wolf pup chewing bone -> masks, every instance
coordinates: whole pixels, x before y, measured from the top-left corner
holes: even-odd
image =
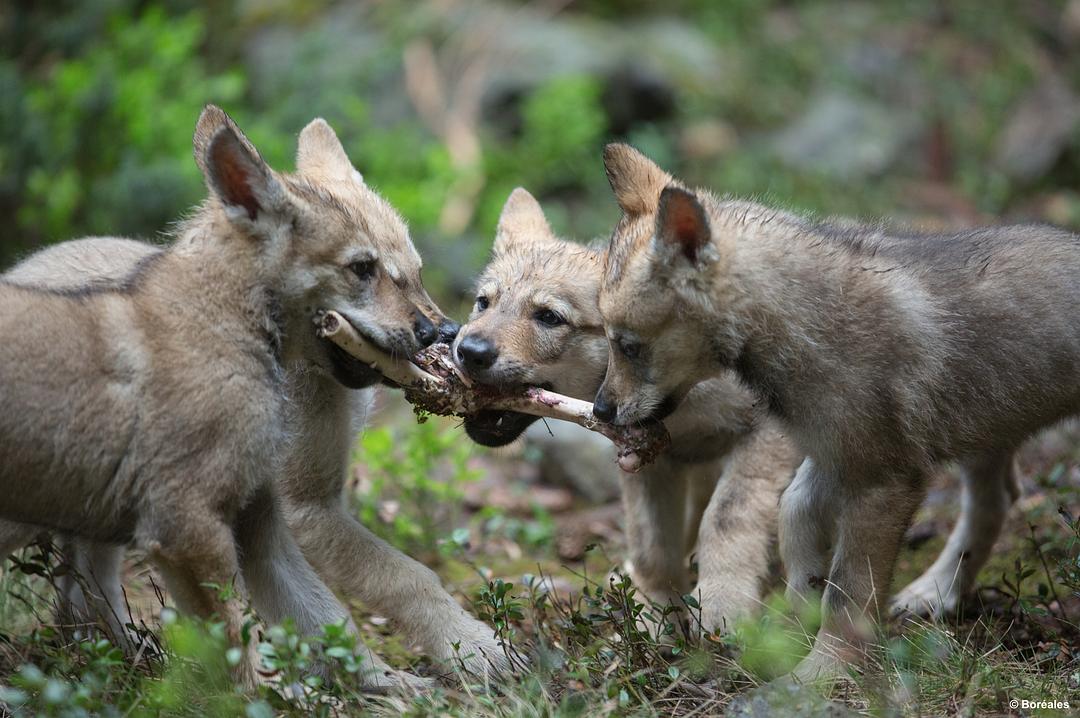
[[[365,386],[379,377],[317,337],[309,322],[314,306],[334,306],[375,341],[391,350],[410,354],[437,337],[437,328],[403,287],[419,286],[419,261],[400,222],[376,225],[336,191],[359,179],[327,124],[316,120],[302,132],[296,175],[273,173],[224,112],[208,106],[196,127],[195,150],[212,197],[181,229],[176,244],[139,262],[120,282],[59,289],[0,280],[0,389],[12,414],[0,421],[4,460],[0,465],[0,480],[8,490],[0,516],[104,543],[136,542],[158,563],[179,606],[192,613],[220,615],[232,641],[239,641],[244,616],[237,596],[208,587],[250,584],[253,594],[277,605],[279,615],[295,616],[302,631],[318,630],[311,613],[320,603],[339,607],[316,612],[340,621],[348,618],[297,550],[274,495],[273,478],[287,460],[290,400],[283,388],[284,365],[305,359],[325,368],[342,384]],[[252,644],[239,670],[246,684],[254,683],[257,658]],[[369,666],[377,673],[386,666],[375,659]],[[392,216],[385,202],[377,208]]]
[[[627,567],[636,586],[654,602],[682,606],[682,596],[694,590],[701,603],[700,624],[693,629],[722,630],[757,609],[768,572],[770,550],[775,540],[778,498],[801,459],[776,425],[755,408],[753,396],[730,373],[698,384],[680,410],[664,421],[672,437],[671,447],[638,473],[620,477],[627,525]],[[475,382],[512,391],[528,385],[542,386],[583,399],[594,397],[606,369],[608,348],[601,326],[598,297],[603,252],[555,237],[537,200],[520,187],[508,197],[498,223],[490,262],[477,280],[475,305],[453,346],[464,372]],[[491,411],[465,418],[466,431],[478,443],[496,447],[516,439],[535,418],[510,411]],[[697,588],[692,588],[686,558],[696,545],[699,568]]]
[[[355,434],[366,418],[372,398],[371,390],[349,391],[332,376],[346,373],[350,387],[367,386],[381,377],[366,366],[327,350],[312,361],[300,360],[287,364],[288,424],[289,440],[277,485],[286,519],[303,551],[323,579],[340,591],[395,621],[410,641],[419,643],[429,655],[441,661],[459,663],[474,674],[510,669],[507,653],[494,639],[492,629],[468,615],[441,586],[436,574],[374,536],[347,511],[343,495]],[[315,125],[319,132],[303,131],[298,167],[308,181],[315,182],[368,221],[371,236],[384,238],[380,250],[387,260],[407,269],[403,290],[439,327],[444,341],[456,333],[457,325],[443,317],[428,297],[419,278],[419,263],[402,219],[355,172],[329,127]],[[96,238],[64,243],[37,253],[3,276],[10,281],[64,290],[123,281],[142,259],[163,249],[131,240]],[[72,563],[102,588],[90,586],[99,601],[89,608],[79,595],[69,599],[86,621],[102,615],[110,622],[113,634],[123,638],[122,628],[115,625],[115,612],[122,606],[118,568],[122,549],[77,540]],[[0,556],[28,542],[40,529],[23,525],[12,541],[11,525],[0,521]],[[309,601],[310,624],[317,627],[345,614],[344,607]],[[415,683],[419,680],[405,674],[374,671],[370,684]],[[310,316],[300,314],[286,321],[286,332],[301,334],[310,331]],[[280,620],[288,606],[269,605],[253,596],[260,613],[269,620]],[[385,666],[374,656],[369,657],[372,667]]]
[[[410,360],[391,356],[366,341],[337,312],[325,312],[316,321],[320,336],[332,341],[352,356],[367,364],[404,389],[406,398],[420,411],[443,416],[468,417],[484,411],[511,410],[535,416],[572,422],[608,437],[618,448],[617,462],[623,470],[632,473],[654,460],[671,443],[666,430],[658,421],[638,426],[612,426],[595,418],[591,403],[536,387],[526,387],[517,391],[507,392],[484,386],[474,386],[452,360],[450,346],[444,343],[436,344],[422,350]]]
[[[623,214],[610,239],[600,291],[600,309],[611,348],[605,381],[596,398],[597,415],[621,423],[661,417],[685,398],[697,382],[732,368],[762,398],[807,456],[781,502],[781,550],[793,598],[807,597],[823,587],[823,625],[812,651],[794,671],[801,680],[838,675],[845,659],[859,659],[870,623],[880,615],[903,534],[924,494],[927,473],[937,462],[960,461],[964,482],[963,514],[937,563],[898,596],[898,607],[929,613],[951,608],[972,585],[996,538],[1015,491],[1011,460],[1015,448],[1035,431],[1080,411],[1080,237],[1045,225],[985,228],[943,236],[891,232],[876,226],[819,223],[749,202],[725,200],[687,188],[627,145],[609,145],[604,154],[606,171]]]

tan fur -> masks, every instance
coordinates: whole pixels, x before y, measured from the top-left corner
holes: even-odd
[[[682,606],[682,596],[692,591],[686,557],[696,546],[701,573],[697,589],[702,595],[702,622],[706,630],[723,629],[756,608],[767,572],[769,547],[775,534],[778,495],[791,478],[798,462],[793,449],[774,426],[759,423],[752,396],[730,374],[698,385],[681,410],[666,420],[674,442],[671,450],[639,474],[623,476],[623,499],[626,510],[629,570],[636,585],[654,601]],[[503,385],[542,384],[572,396],[591,399],[603,380],[608,350],[601,328],[598,300],[602,253],[555,237],[534,197],[520,187],[509,196],[498,225],[491,261],[477,281],[477,294],[488,301],[487,309],[474,308],[454,347],[469,337],[483,337],[495,343],[499,357],[487,371],[471,373],[476,380]],[[555,311],[565,322],[550,327],[536,318],[544,310]]]
[[[972,586],[1015,493],[1010,457],[1018,444],[1035,431],[1080,410],[1080,239],[1059,229],[1032,226],[991,228],[938,237],[857,225],[816,223],[753,203],[721,200],[672,182],[648,210],[625,215],[613,233],[599,305],[613,350],[602,392],[617,409],[618,422],[638,421],[678,402],[698,382],[734,367],[809,455],[782,498],[781,547],[792,596],[802,598],[824,584],[825,623],[813,651],[795,672],[803,679],[837,672],[843,658],[858,658],[868,620],[876,617],[886,595],[901,537],[922,497],[926,474],[938,461],[961,461],[966,479],[963,514],[939,562],[900,595],[900,607],[934,613],[949,609]]]
[[[337,309],[378,345],[402,354],[421,346],[414,335],[440,318],[419,282],[419,259],[399,218],[345,166],[343,151],[307,164],[295,175],[280,175],[267,168],[225,114],[209,107],[196,127],[196,150],[213,198],[182,227],[175,245],[138,261],[131,270],[76,285],[0,280],[0,387],[19,420],[0,421],[4,457],[0,473],[6,496],[0,516],[105,543],[135,542],[158,563],[178,604],[190,612],[221,615],[234,642],[244,618],[238,601],[205,586],[249,583],[257,607],[275,617],[294,616],[305,633],[348,616],[300,555],[275,496],[274,478],[289,461],[290,433],[295,428],[284,364],[305,361],[311,374],[370,383],[377,379],[339,361],[315,335],[311,324],[316,308]],[[318,120],[301,135],[301,156],[326,155],[330,129]],[[373,684],[413,679],[388,675],[382,662],[370,655]],[[250,684],[256,659],[250,651],[241,674]],[[361,277],[349,267],[360,261],[371,262],[370,276]]]

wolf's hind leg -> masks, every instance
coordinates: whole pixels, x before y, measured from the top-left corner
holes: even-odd
[[[890,477],[880,484],[867,487],[851,487],[839,501],[836,529],[836,547],[822,601],[822,625],[810,653],[793,671],[794,676],[804,682],[839,677],[847,663],[862,663],[888,593],[895,562],[904,533],[924,494],[921,477]]]
[[[999,534],[1008,510],[1017,497],[1018,492],[1012,452],[980,456],[961,465],[962,492],[961,514],[944,548],[934,564],[919,577],[897,594],[892,603],[893,612],[936,617],[954,612],[963,597],[973,589],[979,571],[986,561]]]
[[[794,607],[801,607],[805,602],[816,600],[825,589],[825,581],[828,575],[836,520],[835,514],[838,497],[838,483],[818,468],[811,458],[807,457],[799,467],[793,479],[781,496],[778,532],[781,556],[787,579],[787,597]]]
[[[0,568],[2,568],[4,560],[12,554],[28,545],[39,535],[45,533],[41,527],[5,520],[0,520]]]
[[[120,545],[106,544],[70,537],[63,540],[63,551],[65,560],[75,571],[62,577],[60,584],[60,604],[59,609],[62,619],[80,625],[91,624],[101,619],[108,627],[110,636],[127,655],[133,656],[138,649],[136,638],[127,627],[128,611],[122,588],[122,565],[126,547]]]

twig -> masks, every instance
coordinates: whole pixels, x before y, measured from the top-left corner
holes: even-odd
[[[316,318],[319,335],[333,342],[349,354],[380,372],[386,378],[401,386],[408,400],[420,410],[443,416],[470,416],[484,410],[504,410],[571,422],[602,434],[613,442],[618,450],[618,465],[625,471],[633,473],[656,458],[671,442],[663,423],[655,422],[634,426],[618,426],[597,420],[593,415],[591,403],[535,387],[529,387],[518,393],[505,393],[491,387],[474,384],[458,370],[451,358],[449,344],[436,344],[420,352],[412,361],[392,357],[364,339],[346,319],[336,312],[324,312]]]

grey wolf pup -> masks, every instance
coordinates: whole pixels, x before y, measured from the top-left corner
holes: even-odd
[[[657,418],[682,401],[696,383],[731,368],[757,393],[807,456],[781,501],[781,551],[792,597],[804,598],[823,588],[823,625],[811,653],[794,671],[802,679],[837,675],[847,659],[860,659],[869,627],[884,606],[902,536],[923,496],[927,474],[938,462],[959,461],[965,482],[962,514],[941,556],[926,573],[898,595],[895,607],[929,614],[951,609],[969,591],[999,532],[1005,513],[1017,494],[1011,455],[1034,432],[1080,411],[1080,237],[1045,225],[984,228],[945,236],[923,235],[849,223],[819,223],[749,202],[724,200],[685,187],[628,145],[610,145],[605,151],[605,167],[623,216],[613,231],[600,288],[600,307],[611,348],[606,379],[596,398],[597,413],[621,423]]]
[[[722,630],[757,608],[768,571],[770,549],[775,539],[778,499],[801,459],[773,421],[764,420],[751,395],[730,372],[694,386],[681,408],[665,420],[673,439],[673,448],[638,474],[622,476],[628,547],[627,568],[636,586],[654,602],[682,607],[682,597],[692,591],[686,555],[698,547],[700,620],[695,629]],[[477,281],[477,300],[453,347],[463,371],[481,383],[504,386],[541,385],[572,396],[591,400],[602,383],[607,364],[608,345],[602,330],[598,299],[603,253],[556,237],[535,198],[519,187],[508,198],[498,224],[491,260]],[[469,436],[486,445],[502,445],[516,438],[534,418],[508,412],[493,412],[464,421]]]
[[[256,608],[270,619],[293,616],[302,632],[312,632],[328,621],[348,621],[348,614],[311,569],[291,534],[274,484],[290,462],[307,459],[289,439],[298,428],[284,368],[305,360],[346,386],[367,386],[380,378],[317,338],[310,320],[318,308],[338,308],[364,335],[390,352],[409,353],[436,339],[438,314],[419,283],[420,260],[392,209],[364,187],[329,126],[317,119],[301,133],[296,174],[274,173],[224,113],[208,106],[196,126],[195,151],[212,196],[179,230],[177,242],[167,250],[151,252],[123,276],[58,287],[0,280],[0,388],[13,414],[0,421],[4,455],[0,478],[7,490],[0,516],[103,544],[136,543],[158,564],[178,605],[189,613],[220,615],[233,642],[239,642],[243,618],[238,589],[247,585]],[[254,683],[257,658],[251,644],[239,672],[247,685]],[[397,678],[372,655],[373,682],[394,682]],[[377,541],[366,554],[377,559]]]
[[[505,654],[492,637],[492,629],[470,617],[438,584],[433,572],[386,544],[349,515],[343,493],[354,435],[366,419],[374,389],[349,391],[313,362],[296,362],[287,368],[288,392],[294,397],[289,411],[290,436],[285,470],[276,483],[286,518],[306,557],[326,583],[396,621],[410,640],[421,644],[434,659],[461,662],[473,673],[482,673],[490,667],[508,668]],[[146,257],[165,250],[147,243],[115,238],[91,238],[63,243],[36,253],[2,276],[9,281],[61,290],[121,281]],[[123,617],[125,611],[120,572],[124,547],[76,539],[64,541],[65,561],[83,577],[79,582],[71,572],[61,580],[61,615],[79,625],[105,620],[111,635],[133,654],[137,648],[130,640]],[[38,527],[0,521],[0,557],[26,544],[42,530]],[[370,683],[379,687],[389,679],[417,683],[411,675],[373,673]],[[317,626],[336,620],[346,609],[334,606],[332,614],[311,617],[308,623]],[[456,333],[457,325],[443,318],[440,332],[447,338]],[[414,299],[421,306],[431,305],[425,294]],[[364,186],[357,193],[371,193],[370,202],[381,201]],[[284,618],[281,609],[266,617]],[[426,587],[421,593],[413,590],[418,584]],[[312,601],[311,610],[317,611],[321,605]]]

